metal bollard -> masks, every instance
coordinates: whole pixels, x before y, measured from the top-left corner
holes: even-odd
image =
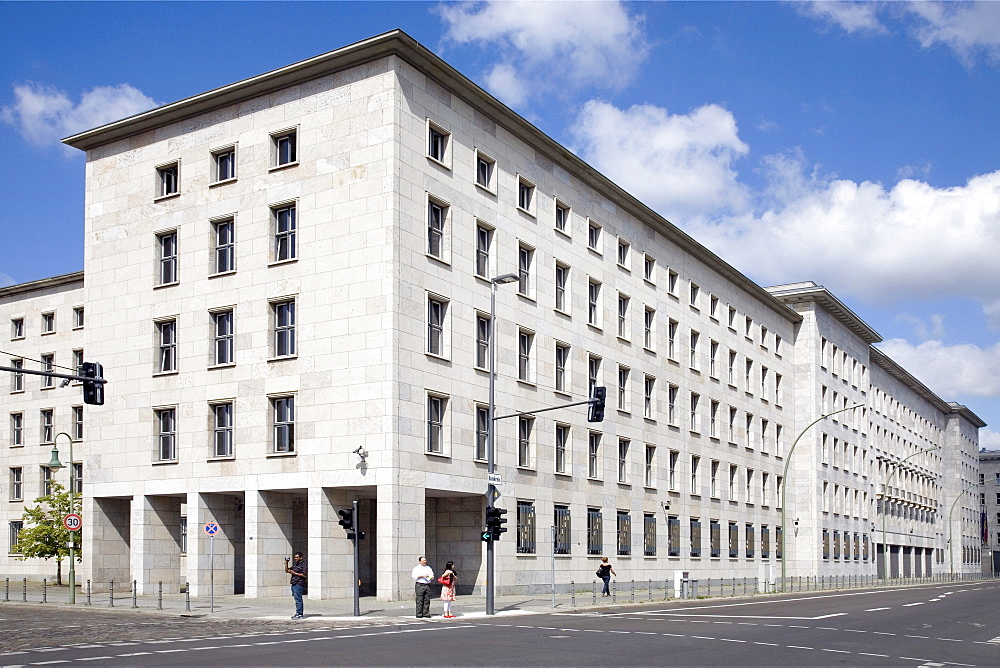
[[[9,602],[9,578],[5,578],[5,596],[4,600]]]
[[[47,579],[43,578],[42,594],[42,598],[41,602],[46,604],[47,600]]]
[[[596,581],[597,580],[593,581],[593,604],[596,605],[597,591],[597,583]]]
[[[745,596],[747,592],[746,583],[746,579],[744,576],[742,579],[742,583],[743,595]]]
[[[86,605],[89,606],[91,605],[91,580],[89,579],[88,578],[87,583]]]
[[[635,582],[633,578],[630,582],[631,584],[631,602],[634,603],[635,601]]]
[[[22,602],[27,602],[27,589],[26,582],[27,582],[26,578],[23,578],[22,583]]]
[[[612,604],[617,604],[616,595],[617,593],[616,580],[612,580],[611,585],[611,592]]]
[[[138,608],[137,601],[137,581],[133,579],[132,588],[132,608]]]
[[[158,581],[158,594],[157,609],[162,611],[162,581]]]
[[[571,606],[575,608],[576,604],[575,589],[575,582],[571,580]]]
[[[114,588],[113,590],[114,581],[111,579],[109,589],[109,601],[110,599],[109,607],[114,607]]]
[[[190,586],[189,582],[185,582],[185,612],[191,612],[190,601]]]
[[[653,586],[652,581],[653,580],[649,579],[648,584],[649,591],[648,600],[651,601],[653,600]]]

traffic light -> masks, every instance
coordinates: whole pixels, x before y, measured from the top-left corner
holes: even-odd
[[[346,508],[338,511],[338,515],[340,516],[339,525],[345,529],[350,535],[354,530],[354,512],[353,508]]]
[[[606,387],[601,386],[599,387],[594,387],[588,412],[588,422],[595,423],[603,422],[606,396]]]
[[[83,380],[83,400],[85,404],[92,405],[104,405],[104,383],[90,380]],[[79,374],[86,378],[98,378],[103,379],[103,369],[102,365],[92,362],[85,362],[80,365]]]
[[[494,507],[486,509],[486,529],[483,533],[482,537],[484,541],[495,540],[499,540],[502,533],[508,531],[503,525],[508,521],[503,517],[508,511],[503,508]]]
[[[488,526],[481,534],[481,538],[483,542],[490,542],[492,539],[492,534]]]

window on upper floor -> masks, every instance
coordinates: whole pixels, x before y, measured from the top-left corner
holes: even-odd
[[[176,372],[178,370],[177,349],[177,328],[175,319],[161,320],[155,323],[158,341],[158,358],[156,371],[160,373]]]
[[[645,254],[643,260],[643,277],[645,281],[655,285],[656,260],[650,254]]]
[[[274,357],[288,357],[297,355],[296,334],[296,304],[294,299],[275,301],[271,303],[273,336],[272,353]]]
[[[569,206],[556,199],[555,204],[555,211],[554,226],[557,231],[569,235],[570,231],[570,220],[571,210]]]
[[[534,265],[535,249],[523,243],[519,243],[518,250],[518,294],[522,296],[533,298],[535,293],[534,286]]]
[[[42,369],[44,371],[50,373],[54,372],[55,362],[55,353],[43,354],[40,357]],[[42,376],[41,385],[41,389],[50,389],[55,387],[55,380],[51,375]]]
[[[554,386],[556,391],[563,392],[568,392],[568,376],[567,372],[570,358],[570,346],[567,344],[556,342],[555,347],[555,353]]]
[[[493,263],[491,258],[494,235],[494,229],[490,226],[480,221],[477,221],[476,228],[476,246],[475,275],[482,278],[489,279],[493,271]]]
[[[427,119],[427,157],[441,164],[446,167],[450,168],[450,152],[451,136],[449,132],[441,126]]]
[[[297,164],[298,160],[297,133],[297,129],[291,128],[271,134],[271,148],[272,152],[271,161],[272,169]]]
[[[233,402],[225,402],[211,405],[214,420],[213,429],[213,457],[220,458],[227,458],[234,456],[233,437],[234,430],[233,413]]]
[[[450,333],[447,324],[449,300],[436,295],[428,295],[427,302],[427,331],[426,352],[431,355],[447,358],[450,352]]]
[[[212,177],[213,184],[222,183],[236,179],[236,150],[234,145],[213,150],[211,154],[213,170]]]
[[[568,314],[570,301],[568,293],[570,267],[556,260],[555,267],[555,279],[554,283],[555,295],[555,303],[554,308],[558,311]]]
[[[534,354],[534,345],[535,335],[532,331],[525,329],[520,329],[518,333],[518,380],[524,382],[532,383],[535,381]]]
[[[489,364],[490,342],[491,331],[490,322],[490,315],[478,312],[476,314],[476,338],[475,361],[475,367],[481,369],[486,369]]]
[[[595,279],[591,278],[588,282],[588,324],[595,327],[601,327],[601,309],[600,300],[602,284]]]
[[[297,206],[293,203],[271,206],[271,214],[273,241],[273,262],[282,262],[297,259]]]
[[[41,314],[41,332],[43,335],[48,334],[56,333],[56,327],[55,312],[47,312]]]
[[[517,204],[519,209],[534,216],[535,210],[535,185],[520,175],[518,178],[518,199]]]
[[[210,314],[213,328],[213,354],[212,365],[227,365],[235,363],[234,350],[234,313],[232,309],[215,311]]]
[[[496,161],[489,156],[478,150],[476,152],[476,172],[475,179],[476,185],[492,193],[496,192],[495,178],[496,166]]]
[[[630,270],[631,254],[631,246],[629,242],[621,238],[618,239],[617,256],[617,265],[627,270]]]
[[[171,231],[163,232],[156,235],[159,269],[158,274],[158,285],[169,285],[178,282],[178,241],[176,229]]]
[[[600,254],[602,253],[602,226],[591,219],[588,223],[588,248]]]
[[[280,396],[271,398],[273,439],[272,444],[274,454],[287,454],[295,452],[295,396]]]
[[[443,201],[428,197],[427,226],[427,254],[439,260],[446,261],[446,251],[447,229],[450,207]]]
[[[19,339],[24,338],[25,334],[24,327],[24,318],[11,318],[11,339]]]
[[[220,274],[235,271],[235,223],[233,218],[227,218],[213,222],[214,260],[213,273]]]
[[[84,306],[78,306],[73,308],[73,329],[80,329],[84,327]]]
[[[158,442],[157,457],[158,461],[177,461],[177,456],[176,439],[177,435],[176,424],[176,409],[172,408],[159,409],[155,411],[158,435]]]
[[[164,198],[179,194],[179,162],[174,162],[166,164],[156,167],[157,187],[156,198]]]
[[[444,455],[447,447],[445,425],[448,396],[428,393],[427,398],[427,411],[426,422],[427,430],[426,453]]]
[[[20,392],[24,391],[24,374],[16,370],[23,368],[23,359],[11,359],[10,362],[11,367],[15,370],[11,375],[11,392]]]

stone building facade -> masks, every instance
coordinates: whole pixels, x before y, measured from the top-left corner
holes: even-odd
[[[468,586],[481,586],[485,576],[483,526],[488,355],[496,347],[498,416],[585,400],[595,385],[609,388],[605,421],[587,423],[585,406],[518,416],[496,422],[496,458],[510,531],[497,543],[499,592],[547,588],[553,557],[558,582],[589,580],[601,556],[611,556],[621,577],[661,580],[682,569],[709,577],[748,576],[772,582],[786,552],[790,574],[875,573],[875,519],[885,474],[926,443],[939,446],[890,483],[890,525],[894,569],[911,576],[940,569],[942,507],[954,483],[944,475],[983,423],[965,408],[945,403],[872,347],[879,336],[819,285],[760,287],[504,106],[405,34],[393,32],[71,137],[65,142],[87,152],[85,269],[64,301],[86,306],[86,325],[71,342],[106,369],[107,404],[87,410],[85,438],[74,454],[84,463],[85,575],[96,583],[135,579],[143,592],[162,580],[169,591],[189,582],[196,596],[207,588],[211,540],[217,588],[251,597],[284,593],[283,557],[301,549],[310,561],[310,597],[348,595],[351,545],[336,522],[338,510],[360,500],[362,588],[387,600],[410,595],[409,571],[422,554],[435,566],[454,559]],[[8,287],[10,315],[49,308],[42,284]],[[786,472],[788,447],[808,424],[845,401],[863,404],[806,432]],[[494,335],[490,318],[491,278],[510,273],[517,281],[498,287]],[[222,528],[212,540],[200,529],[209,521]],[[41,567],[7,560],[6,571]]]

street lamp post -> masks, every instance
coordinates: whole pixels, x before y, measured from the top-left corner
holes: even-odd
[[[954,546],[953,539],[952,516],[956,505],[968,491],[979,486],[977,483],[968,483],[961,491],[953,502],[949,511],[948,520],[948,526],[949,536],[948,540],[949,546],[950,573],[950,579],[954,579]]]
[[[494,444],[495,420],[496,349],[495,332],[496,289],[498,285],[515,282],[519,278],[517,274],[510,273],[497,276],[491,279],[490,285],[491,289],[489,335],[489,388],[487,430],[487,469],[489,474],[495,473],[495,451]],[[495,589],[495,543],[496,537],[492,537],[487,542],[486,587],[486,615],[495,615],[494,597]],[[496,492],[494,485],[489,482],[487,490],[487,509],[493,509]]]
[[[46,466],[54,472],[62,468],[63,464],[59,461],[57,443],[59,436],[65,436],[69,441],[70,508],[71,512],[75,510],[75,468],[73,464],[73,440],[71,436],[63,431],[55,435],[53,448],[51,452],[51,460]],[[69,595],[68,604],[75,604],[75,540],[76,532],[71,532],[69,544],[69,569],[68,573]]]
[[[786,592],[786,564],[788,556],[786,549],[787,534],[786,519],[787,498],[786,493],[788,482],[788,473],[792,455],[797,444],[802,437],[811,427],[830,416],[839,413],[863,407],[867,404],[856,404],[851,406],[836,410],[822,415],[802,429],[793,442],[788,452],[783,472],[780,491],[782,508],[781,517],[781,590]]]
[[[897,471],[906,460],[920,454],[940,449],[940,446],[934,446],[911,454],[896,462],[888,462],[892,466],[892,470],[884,484],[882,499],[882,558],[883,580],[888,581],[889,577],[888,565],[889,566],[887,547],[886,530],[887,500],[889,489],[889,484]]]

